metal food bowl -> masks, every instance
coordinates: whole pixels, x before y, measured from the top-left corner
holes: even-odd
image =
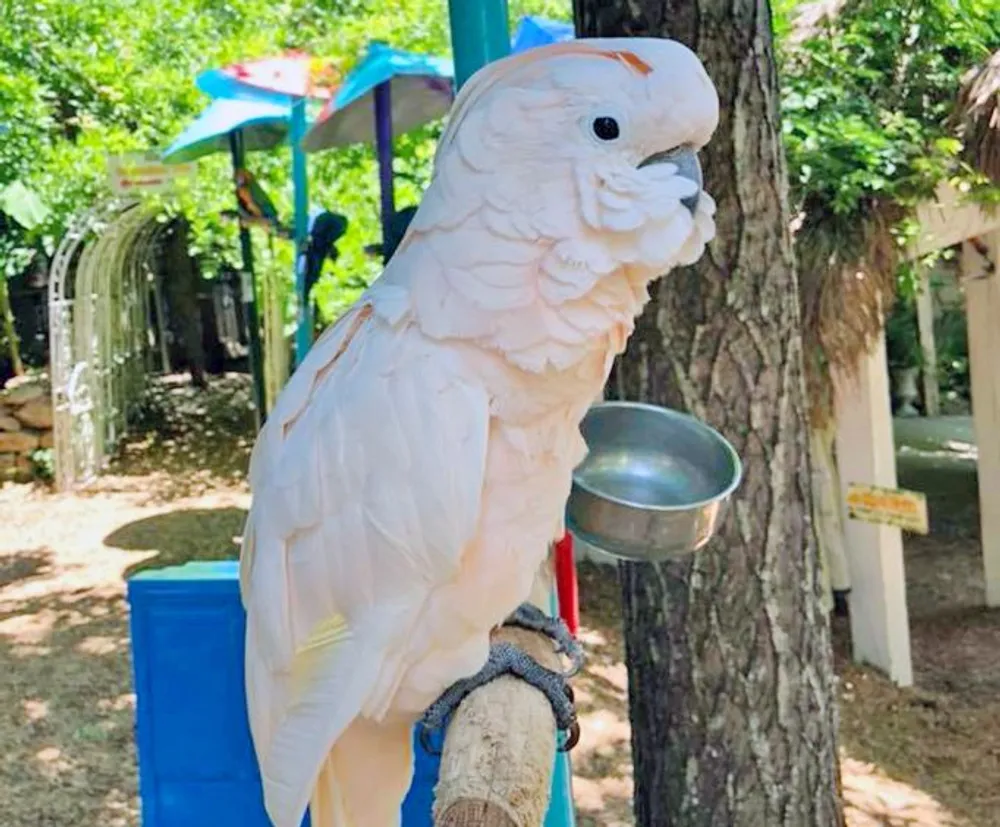
[[[734,449],[717,431],[689,415],[661,407],[635,402],[604,402],[591,407],[580,426],[590,452],[585,460],[575,469],[566,515],[567,528],[587,543],[616,557],[636,561],[655,561],[689,554],[704,546],[714,534],[722,518],[726,503],[742,479],[742,464]]]

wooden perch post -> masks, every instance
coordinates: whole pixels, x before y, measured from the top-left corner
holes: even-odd
[[[518,678],[505,675],[473,692],[462,702],[449,725],[444,743],[435,803],[435,827],[541,827],[548,807],[553,771],[553,754],[556,735],[555,720],[548,700],[541,692]],[[563,669],[552,641],[544,635],[518,628],[503,627],[494,633],[493,642],[508,642],[519,647],[547,669]]]

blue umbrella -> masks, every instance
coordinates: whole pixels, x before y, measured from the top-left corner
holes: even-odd
[[[303,149],[308,152],[358,143],[375,143],[379,169],[384,256],[391,252],[391,222],[395,212],[392,166],[392,138],[447,114],[454,97],[452,61],[446,59],[395,49],[382,42],[372,41],[363,60],[348,73],[336,95],[328,103],[302,142]]]
[[[513,39],[511,51],[515,53],[523,51],[530,48],[574,39],[575,31],[572,24],[547,19],[533,16],[524,16],[520,20]]]
[[[230,151],[230,134],[237,130],[242,131],[245,150],[250,151],[271,149],[280,145],[287,139],[290,120],[290,110],[287,104],[259,100],[217,99],[209,104],[198,117],[174,141],[163,154],[163,160],[178,163],[191,161],[213,153]]]

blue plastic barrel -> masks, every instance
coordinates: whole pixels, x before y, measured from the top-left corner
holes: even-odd
[[[259,772],[251,740],[245,702],[243,648],[245,617],[239,596],[236,561],[195,563],[139,573],[128,580],[134,685],[137,698],[136,734],[142,827],[271,827],[263,806]],[[403,806],[403,827],[432,827],[433,791],[438,779],[438,758],[425,752],[415,738],[415,767],[413,783]],[[560,754],[553,781],[553,797],[544,827],[573,827],[573,816],[570,802],[568,761]]]

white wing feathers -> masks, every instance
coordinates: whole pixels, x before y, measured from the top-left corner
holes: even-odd
[[[241,561],[241,589],[248,616],[248,707],[272,817],[279,826],[302,816],[317,773],[331,746],[367,702],[390,650],[414,643],[412,622],[431,590],[452,578],[476,529],[481,504],[489,423],[489,398],[480,386],[462,380],[455,357],[411,328],[393,329],[365,303],[355,308],[318,341],[285,389],[256,444],[250,472],[253,496]],[[322,630],[342,617],[347,630],[336,635]]]

